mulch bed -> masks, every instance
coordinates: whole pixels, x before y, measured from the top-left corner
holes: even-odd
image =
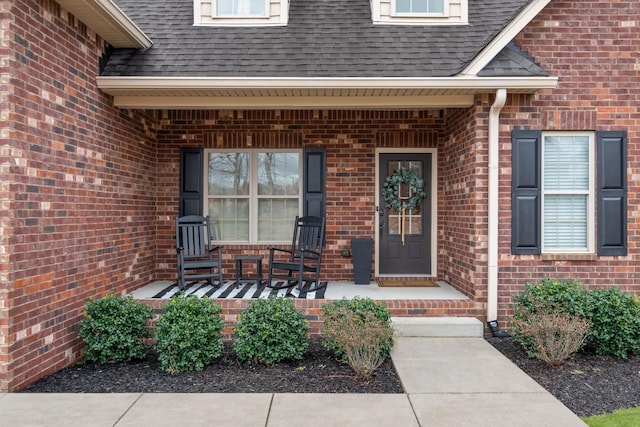
[[[374,376],[367,380],[359,379],[350,367],[337,361],[322,345],[319,337],[312,337],[304,359],[271,366],[246,364],[238,362],[230,344],[226,344],[223,355],[202,371],[183,373],[171,375],[161,371],[155,351],[149,349],[146,359],[134,362],[106,364],[86,363],[61,370],[27,387],[23,392],[108,393],[142,392],[151,393],[347,393],[403,393],[402,386],[390,359],[377,369]]]
[[[582,352],[573,356],[562,366],[558,368],[550,368],[542,361],[529,358],[519,345],[513,342],[512,338],[489,338],[489,342],[571,410],[579,416],[588,416],[613,412],[618,409],[640,406],[640,356],[633,356],[626,360],[620,358],[608,356],[600,356],[587,352]]]
[[[371,379],[365,381],[357,377],[350,367],[337,361],[322,345],[319,337],[311,337],[309,348],[303,360],[270,366],[244,364],[237,361],[230,344],[226,345],[222,356],[202,371],[171,375],[160,370],[156,353],[150,348],[146,359],[128,363],[100,364],[91,363],[81,364],[61,370],[29,386],[23,392],[96,393],[153,392],[181,393],[404,393],[400,382],[390,358],[379,368]],[[580,353],[575,355],[561,368],[551,368],[539,360],[528,358],[523,349],[509,338],[488,338],[490,343],[557,398],[576,414],[586,416],[612,412],[620,408],[640,406],[640,356],[631,357],[627,360],[613,357],[597,356],[591,353]]]

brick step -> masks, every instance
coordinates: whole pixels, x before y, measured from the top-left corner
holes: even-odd
[[[396,335],[407,337],[474,337],[483,338],[484,327],[481,321],[475,318],[469,317],[392,317],[393,327]]]

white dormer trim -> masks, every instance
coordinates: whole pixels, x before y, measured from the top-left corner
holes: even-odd
[[[194,26],[234,26],[238,27],[257,26],[287,26],[289,15],[289,0],[265,0],[265,8],[266,12],[265,16],[217,16],[215,12],[217,0],[194,0]]]
[[[461,73],[462,75],[475,76],[488,65],[490,61],[496,57],[508,43],[516,37],[547,5],[552,0],[534,0],[522,10],[522,12],[514,19],[499,33]]]
[[[468,0],[444,0],[444,13],[408,14],[399,14],[395,12],[395,4],[396,0],[370,0],[372,19],[373,24],[392,25],[468,25]]]

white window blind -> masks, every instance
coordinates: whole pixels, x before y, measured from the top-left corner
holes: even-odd
[[[217,16],[265,16],[266,12],[266,4],[265,0],[217,0]]]
[[[543,247],[545,251],[586,251],[590,249],[590,230],[592,194],[592,141],[589,135],[550,135],[544,137],[543,150]]]

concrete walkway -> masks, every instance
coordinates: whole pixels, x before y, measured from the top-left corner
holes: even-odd
[[[75,427],[128,426],[245,426],[249,427],[304,426],[385,426],[402,427],[406,426],[543,427],[563,427],[586,426],[581,420],[484,340],[480,338],[451,338],[397,337],[392,357],[407,394],[82,394],[45,394],[11,393],[0,394],[0,425],[4,427],[17,426]]]

